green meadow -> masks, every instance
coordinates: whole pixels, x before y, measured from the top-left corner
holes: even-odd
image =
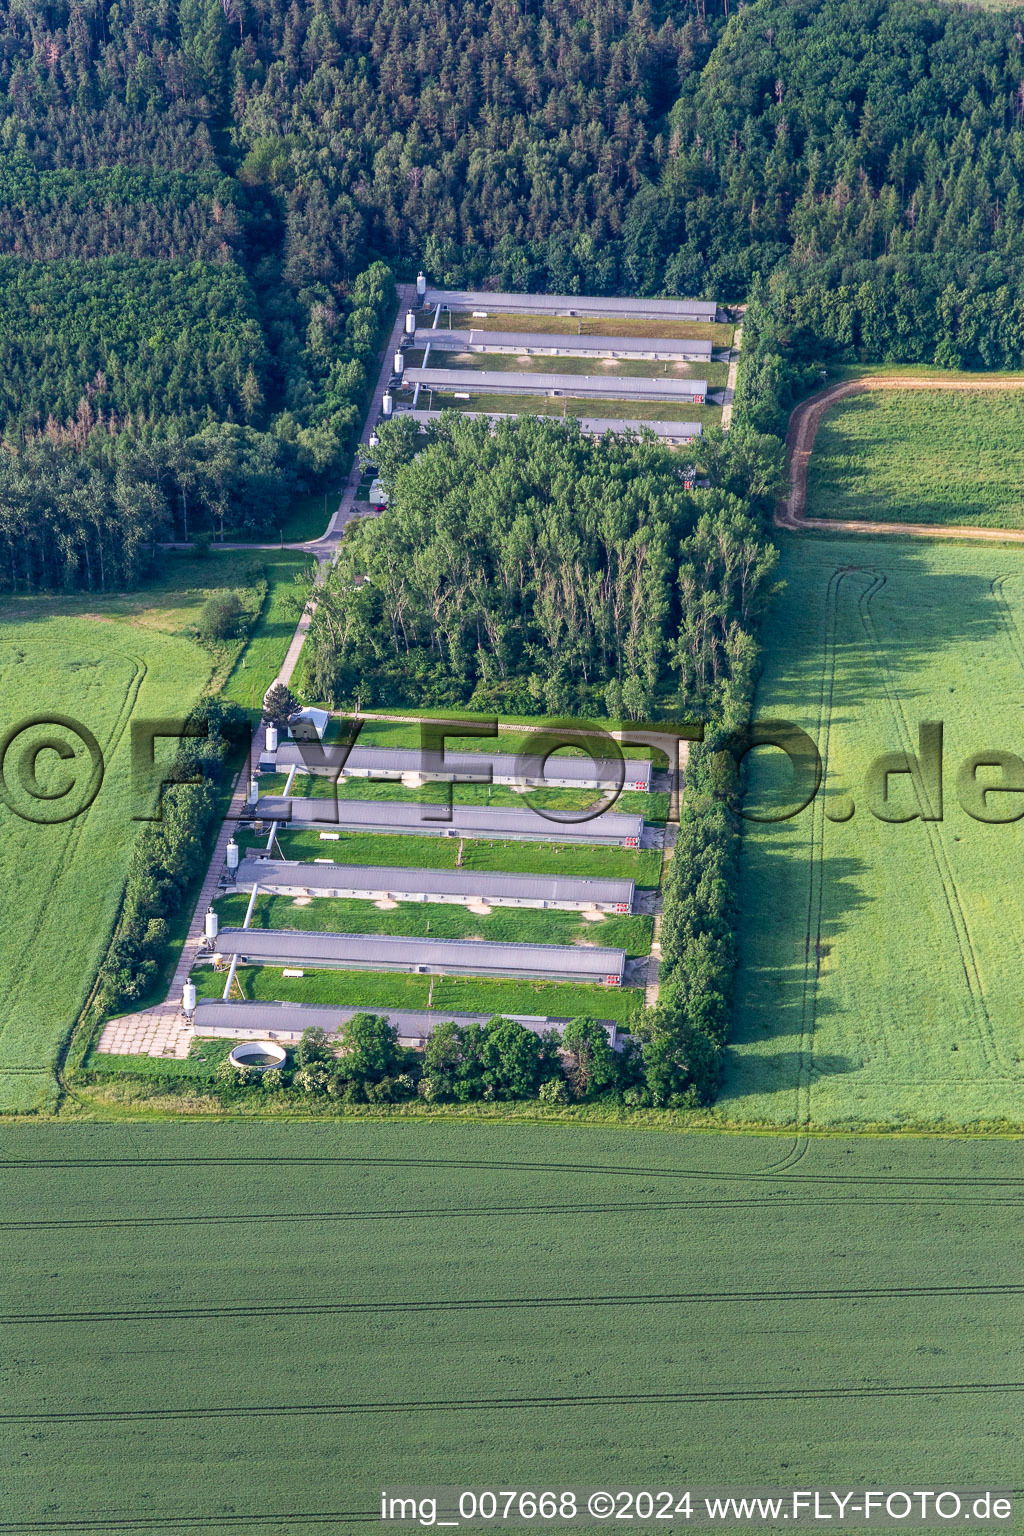
[[[332,781],[327,775],[296,773],[290,792],[297,797],[327,800],[395,801],[440,804],[447,803],[450,795],[454,804],[509,809],[528,808],[559,811],[565,813],[587,811],[596,806],[621,814],[642,815],[648,823],[665,822],[669,809],[669,793],[624,790],[614,799],[597,789],[530,788],[523,793],[507,785],[483,783],[460,783],[451,788],[440,782],[429,782],[417,789],[410,789],[397,780],[387,781],[355,777]],[[260,793],[279,796],[283,791],[287,776],[282,774],[264,774],[260,776]]]
[[[221,690],[222,696],[247,708],[260,709],[265,692],[277,675],[302,611],[301,591],[296,579],[310,568],[311,560],[298,552],[260,550],[252,555],[266,569],[268,588],[264,603],[246,644]]]
[[[11,1534],[211,1530],[296,1536],[373,1521],[382,1489],[420,1483],[520,1489],[691,1486],[833,1487],[910,1488],[1016,1487],[1020,1476],[1019,1253],[1020,1155],[1014,1144],[689,1135],[503,1123],[347,1122],[26,1125],[0,1128],[5,1472],[0,1484],[0,1522]]]
[[[702,378],[713,388],[723,388],[727,381],[728,363],[713,361],[673,362],[635,359],[561,356],[529,356],[461,351],[447,351],[435,345],[432,349],[428,367],[475,372],[483,371],[653,378],[657,379]],[[423,367],[423,348],[409,353],[409,366]]]
[[[509,332],[551,333],[609,336],[639,336],[710,340],[716,348],[731,348],[735,329],[731,324],[720,322],[712,323],[660,318],[654,319],[558,316],[550,314],[501,313],[491,312],[482,319],[471,311],[455,311],[450,314],[449,329],[470,329]]]
[[[333,862],[404,867],[451,869],[457,867],[498,872],[548,874],[600,878],[631,878],[642,888],[656,888],[659,882],[662,859],[661,849],[628,850],[620,847],[497,841],[483,839],[462,841],[398,834],[336,833],[323,840],[318,832],[291,828],[281,824],[274,845],[280,856],[300,860],[329,857]],[[243,832],[237,837],[242,848],[265,850],[268,837]]]
[[[818,518],[958,524],[997,528],[1024,528],[1024,380],[1020,391],[883,391],[854,395],[832,405],[820,424],[808,468],[807,516]]]
[[[457,409],[484,413],[531,414],[541,416],[574,417],[582,419],[698,422],[708,426],[721,425],[721,407],[709,403],[654,401],[600,397],[578,397],[532,394],[526,395],[474,392],[461,399],[453,393],[428,388],[427,409]]]
[[[624,949],[628,957],[650,954],[652,920],[651,916],[603,914],[600,921],[590,921],[579,912],[494,906],[488,915],[476,915],[459,904],[407,902],[392,910],[379,910],[371,900],[322,897],[298,902],[290,896],[264,894],[258,896],[250,924],[253,928],[384,935],[558,945],[586,944]],[[221,898],[216,904],[223,926],[242,926],[249,900],[248,890]]]
[[[824,786],[809,808],[788,820],[745,823],[741,880],[740,962],[728,1072],[717,1110],[728,1120],[828,1127],[983,1127],[1024,1125],[1024,1041],[1019,974],[1024,925],[1024,822],[984,825],[966,812],[958,794],[958,769],[970,755],[996,748],[1024,755],[1024,554],[1019,549],[844,539],[787,539],[781,569],[787,590],[763,629],[764,668],[754,712],[793,721],[815,739],[824,764]],[[869,782],[869,768],[882,753],[917,753],[921,722],[943,723],[944,796],[939,814],[935,788],[905,772],[890,775],[888,804]],[[747,811],[775,815],[785,799],[782,753],[763,748],[751,758]],[[1021,795],[989,795],[1000,814],[1021,815]],[[1000,775],[986,768],[979,782],[992,785]]]
[[[303,977],[285,977],[278,967],[247,965],[238,968],[232,994],[234,1000],[292,1002],[386,1009],[432,1009],[440,1018],[447,1011],[566,1018],[586,1016],[610,1019],[625,1025],[643,1006],[643,989],[636,987],[613,987],[557,981],[415,975],[399,972],[306,970]],[[193,972],[199,998],[222,998],[227,973],[202,965]]]

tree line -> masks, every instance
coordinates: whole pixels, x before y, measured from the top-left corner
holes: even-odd
[[[209,835],[217,816],[222,781],[230,760],[242,711],[205,698],[191,714],[189,724],[207,734],[181,743],[160,798],[159,819],[146,825],[133,850],[117,927],[100,972],[93,1006],[98,1017],[142,999],[157,980],[166,958],[169,940],[169,920],[182,908],[209,856]]]
[[[335,1042],[320,1027],[307,1028],[282,1072],[265,1073],[224,1061],[215,1073],[215,1088],[229,1102],[259,1089],[275,1098],[288,1093],[313,1105],[394,1104],[418,1100],[428,1104],[495,1103],[531,1099],[554,1105],[605,1098],[637,1078],[635,1051],[615,1052],[603,1024],[586,1016],[568,1022],[561,1033],[553,1028],[537,1033],[514,1019],[496,1016],[484,1023],[464,1025],[439,1020],[422,1052],[400,1046],[397,1029],[384,1014],[357,1013],[344,1023]]]

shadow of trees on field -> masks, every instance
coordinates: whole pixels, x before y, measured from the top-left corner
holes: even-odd
[[[812,876],[811,816],[805,811],[806,834],[799,843],[774,841],[771,826],[745,837],[741,862],[739,946],[739,964],[726,1068],[718,1102],[724,1105],[753,1093],[795,1087],[802,1059],[814,1078],[857,1071],[859,1063],[840,1054],[817,1054],[812,1047],[817,1023],[837,1011],[834,1001],[820,995],[819,976],[829,964],[836,938],[846,930],[852,915],[867,908],[875,900],[861,888],[870,866],[856,855],[817,855]]]
[[[778,698],[800,699],[795,719],[817,737],[826,714],[834,727],[857,728],[860,705],[884,699],[886,684],[895,685],[914,737],[920,719],[940,719],[962,704],[965,675],[986,679],[986,665],[994,648],[1020,664],[1020,696],[1024,699],[1024,621],[1014,577],[1024,576],[1024,547],[941,548],[948,559],[962,558],[970,569],[935,569],[935,550],[918,542],[845,538],[789,550],[781,568],[788,587],[769,618],[763,633],[764,673],[755,704],[755,718],[784,713]],[[895,720],[889,740],[877,744],[878,752],[899,745]],[[999,576],[1011,578],[1001,596],[992,589]],[[949,680],[943,678],[942,657],[950,655]]]

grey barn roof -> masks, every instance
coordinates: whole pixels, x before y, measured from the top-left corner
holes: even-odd
[[[440,773],[441,767],[425,766],[422,752],[417,749],[383,748],[353,746],[346,758],[341,748],[327,746],[323,749],[324,763],[319,765],[315,744],[303,756],[298,743],[279,743],[274,762],[278,769],[309,766],[310,772],[336,770],[343,760],[343,772]],[[584,781],[600,778],[601,783],[616,787],[624,783],[650,785],[651,764],[649,759],[610,759],[597,762],[587,756],[569,756],[559,753],[551,756],[546,765],[546,776]],[[452,773],[472,773],[485,779],[489,768],[495,776],[525,780],[540,778],[542,765],[536,756],[484,752],[445,752],[443,769]]]
[[[541,899],[552,901],[591,901],[612,904],[632,903],[635,882],[623,879],[596,879],[493,872],[464,869],[434,869],[269,860],[248,855],[237,872],[240,883],[260,882],[261,887],[271,891],[275,885],[301,886],[312,890],[343,885],[350,889],[393,890],[431,894],[453,894],[470,898],[473,894]]]
[[[459,1025],[486,1024],[493,1015],[437,1011],[395,1009],[386,1006],[342,1007],[294,1003],[256,1002],[228,1002],[204,999],[197,1003],[194,1030],[198,1036],[215,1030],[228,1031],[240,1038],[273,1035],[292,1035],[298,1038],[306,1028],[317,1027],[332,1035],[355,1014],[365,1012],[385,1015],[402,1037],[415,1036],[428,1037],[439,1024],[455,1021]],[[562,1032],[569,1019],[505,1014],[537,1034],[552,1028]],[[616,1044],[617,1026],[613,1020],[601,1020],[613,1043]]]
[[[618,297],[613,298],[570,295],[534,295],[518,293],[491,293],[476,291],[449,291],[428,286],[424,302],[431,307],[439,303],[445,308],[486,310],[490,313],[568,314],[578,316],[601,316],[609,318],[656,318],[713,322],[717,314],[717,302],[682,299],[659,300]]]
[[[599,436],[608,431],[619,433],[640,433],[645,430],[651,431],[656,437],[677,440],[701,437],[703,424],[696,422],[656,421],[582,417],[567,418],[578,421],[583,434]],[[442,412],[398,407],[400,414],[409,416],[424,426],[439,422]],[[493,421],[522,419],[526,413],[461,411],[457,413],[472,419],[487,419]],[[566,418],[543,417],[540,419],[558,421]]]
[[[438,808],[415,802],[360,800],[338,797],[336,820],[334,800],[267,796],[259,798],[255,814],[265,819],[287,820],[289,806],[293,822],[317,825],[328,831],[331,827],[384,832],[391,830],[425,834],[444,829],[461,836],[500,838],[505,835],[557,841],[567,837],[589,840],[641,838],[644,817],[610,811],[585,822],[555,822],[529,808],[513,809],[454,805],[451,821],[443,822],[426,817],[423,812]]]
[[[581,981],[602,981],[610,975],[622,979],[626,959],[622,949],[582,946],[539,945],[286,930],[226,928],[219,933],[215,946],[221,954],[246,956],[250,961],[314,966],[344,969],[352,965],[358,968],[429,967],[441,971],[465,971],[527,977],[570,975]]]
[[[473,393],[530,393],[549,394],[557,392],[570,397],[595,397],[690,401],[707,393],[707,381],[699,379],[649,379],[630,377],[465,369],[441,369],[413,367],[405,369],[406,386],[419,383],[421,387]]]
[[[432,348],[442,352],[477,346],[518,346],[524,353],[530,348],[559,348],[569,355],[606,357],[614,354],[641,354],[653,351],[676,354],[680,357],[702,357],[710,361],[713,348],[712,342],[678,337],[654,337],[577,335],[553,332],[499,332],[480,329],[438,329],[430,331],[429,340]]]

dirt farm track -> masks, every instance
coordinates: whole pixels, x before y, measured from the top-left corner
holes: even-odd
[[[1024,378],[991,378],[980,376],[973,380],[879,374],[840,383],[824,390],[800,403],[791,413],[786,446],[786,458],[789,487],[786,499],[778,504],[775,516],[776,526],[794,531],[813,530],[833,534],[844,533],[978,540],[993,542],[1024,542],[1024,529],[1006,530],[968,526],[853,520],[814,519],[805,517],[808,466],[819,424],[827,410],[839,400],[856,393],[878,390],[1024,391]]]

